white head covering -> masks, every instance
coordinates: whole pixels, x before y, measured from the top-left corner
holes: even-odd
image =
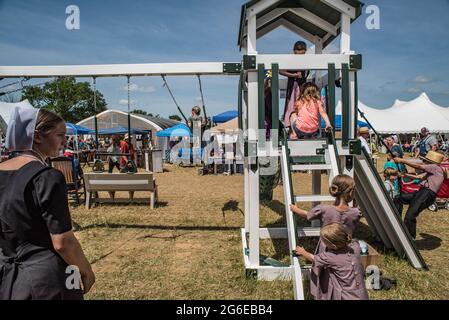
[[[7,129],[6,138],[6,148],[11,151],[21,151],[32,150],[36,123],[39,110],[40,109],[32,108],[15,107],[12,111],[11,114]]]

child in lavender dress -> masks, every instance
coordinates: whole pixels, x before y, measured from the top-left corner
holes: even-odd
[[[317,273],[311,275],[311,292],[316,300],[367,300],[369,299],[364,280],[364,271],[360,255],[360,247],[358,243],[352,240],[352,237],[348,234],[347,229],[342,223],[330,223],[322,228],[320,234],[321,242],[325,244],[326,248],[324,251],[314,255],[308,252],[304,248],[297,246],[296,253],[303,256],[307,260],[313,263],[313,268]]]
[[[313,208],[308,212],[300,208],[295,205],[291,205],[290,209],[294,213],[308,220],[312,220],[319,219],[322,227],[335,222],[339,222],[344,225],[349,235],[352,236],[361,217],[361,214],[359,208],[350,207],[349,204],[354,198],[355,183],[353,179],[347,175],[337,175],[332,181],[331,187],[329,189],[331,195],[336,198],[334,205],[319,205]],[[319,241],[315,254],[324,251],[325,247],[323,243]]]

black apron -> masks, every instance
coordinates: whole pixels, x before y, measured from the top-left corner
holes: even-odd
[[[71,274],[66,274],[67,264],[52,248],[37,241],[30,241],[29,237],[30,231],[21,218],[34,213],[28,213],[25,197],[26,188],[30,182],[42,172],[51,169],[34,160],[12,173],[13,181],[1,181],[0,190],[0,300],[14,300],[37,299],[41,300],[60,299],[83,299],[82,289],[68,289],[66,285],[67,277]],[[71,283],[69,278],[69,288]]]

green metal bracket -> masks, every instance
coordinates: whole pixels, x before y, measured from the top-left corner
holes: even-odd
[[[349,143],[349,151],[351,155],[360,155],[362,151],[361,141],[357,139],[358,140],[350,140]]]
[[[251,279],[256,280],[257,278],[257,269],[246,269],[246,277],[247,279]]]
[[[252,69],[252,70],[256,69],[256,56],[252,55],[244,55],[243,58],[243,68],[244,70],[248,70]]]
[[[242,68],[242,64],[240,63],[223,63],[223,73],[234,74],[238,74],[241,72]]]
[[[353,169],[354,163],[354,157],[352,156],[345,156],[345,166],[348,171],[351,171]]]
[[[351,55],[350,58],[350,62],[349,66],[351,70],[361,70],[362,68],[362,55],[360,54],[356,55]]]

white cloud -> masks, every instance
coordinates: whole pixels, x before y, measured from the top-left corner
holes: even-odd
[[[126,105],[128,104],[128,100],[126,99],[122,99],[117,102],[121,105]],[[131,99],[130,101],[130,105],[132,105],[138,101],[136,100]]]
[[[413,82],[418,83],[425,84],[423,83],[428,83],[432,82],[432,79],[429,78],[425,76],[421,75],[420,75],[416,77]]]
[[[420,89],[414,88],[407,88],[409,89],[405,89],[404,92],[411,93],[420,93],[421,91]]]
[[[132,83],[134,84],[130,84],[130,92],[136,92],[149,93],[154,92],[156,91],[155,87],[151,86],[146,86],[148,87],[142,86],[137,85],[139,84]],[[123,88],[123,90],[127,91],[128,90],[128,86],[126,84]]]

